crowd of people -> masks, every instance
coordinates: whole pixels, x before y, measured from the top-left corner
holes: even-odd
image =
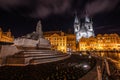
[[[71,57],[67,59],[55,62],[47,63],[36,65],[32,65],[21,67],[6,66],[0,67],[0,80],[9,80],[7,79],[12,80],[77,80],[84,75],[91,69],[95,66],[95,59],[93,58],[89,59],[88,56],[87,56],[71,55]],[[89,65],[90,65],[90,69],[86,70],[81,66],[78,66],[83,64],[85,63]]]

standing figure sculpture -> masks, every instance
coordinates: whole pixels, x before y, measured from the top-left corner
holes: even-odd
[[[36,28],[36,32],[39,36],[39,38],[43,37],[42,27],[41,22],[42,21],[38,21]]]

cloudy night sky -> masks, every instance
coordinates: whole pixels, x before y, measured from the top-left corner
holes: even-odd
[[[93,22],[93,26],[95,33],[95,34],[102,33],[102,34],[107,33],[116,33],[120,34],[120,0],[0,0],[0,27],[5,31],[6,31],[10,28],[12,32],[15,37],[21,36],[27,33],[30,33],[34,31],[37,23],[40,19],[41,20],[43,27],[43,31],[47,31],[60,30],[67,32],[73,32],[73,27],[75,15],[75,11],[77,11],[78,17],[83,19],[86,14],[86,11],[88,16],[92,18]]]

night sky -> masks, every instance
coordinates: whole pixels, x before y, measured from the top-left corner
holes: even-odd
[[[43,31],[50,31],[59,30],[64,31],[68,33],[72,32],[73,34],[73,27],[75,14],[75,10],[77,13],[79,18],[84,18],[84,17],[86,14],[86,12],[88,16],[92,18],[93,22],[93,26],[95,33],[95,34],[102,33],[102,34],[107,33],[116,33],[120,34],[120,0],[0,0],[0,27],[5,31],[9,30],[10,28],[12,32],[15,37],[21,36],[25,34],[30,33],[34,31],[37,23],[40,19],[41,20],[43,27]]]

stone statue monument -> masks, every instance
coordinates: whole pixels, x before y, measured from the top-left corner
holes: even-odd
[[[42,21],[38,21],[36,28],[36,32],[39,36],[39,38],[43,37],[42,27],[41,22]]]
[[[31,47],[44,48],[51,48],[50,42],[44,38],[42,30],[42,26],[41,21],[38,21],[36,28],[36,29],[37,30],[32,33],[25,35],[22,37],[16,38],[14,41],[14,45],[18,46],[27,47]]]

